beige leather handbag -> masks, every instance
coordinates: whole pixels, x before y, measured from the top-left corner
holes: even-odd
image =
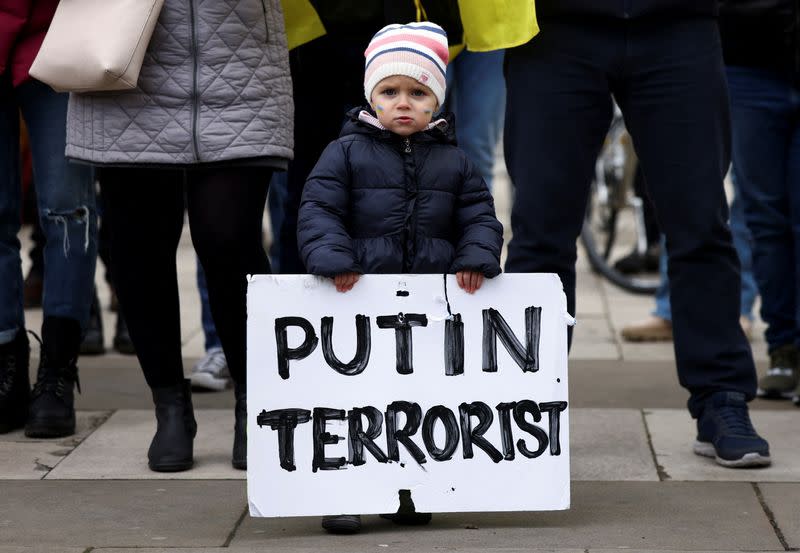
[[[60,92],[108,91],[135,88],[145,53],[162,7],[164,0],[61,0],[39,52],[30,70],[30,75]]]

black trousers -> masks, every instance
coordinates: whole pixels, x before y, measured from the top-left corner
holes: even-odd
[[[697,417],[708,395],[716,391],[740,391],[751,399],[756,391],[755,371],[750,347],[739,325],[740,282],[738,258],[731,242],[723,183],[730,157],[730,120],[727,88],[716,21],[712,19],[661,20],[541,20],[541,34],[524,46],[508,50],[505,58],[508,95],[505,136],[505,158],[515,191],[512,221],[513,234],[506,267],[509,272],[558,272],[564,284],[570,312],[574,314],[576,241],[580,232],[595,161],[612,117],[612,93],[620,106],[633,139],[667,246],[676,361],[680,383],[690,391],[689,410]]]
[[[147,382],[152,389],[182,383],[183,373],[176,255],[187,209],[193,245],[206,274],[211,310],[233,380],[244,385],[246,376],[246,275],[270,273],[270,266],[262,244],[261,223],[272,170],[266,168],[195,168],[186,170],[164,169],[111,168],[102,170],[103,192],[110,225],[112,271],[121,308]]]

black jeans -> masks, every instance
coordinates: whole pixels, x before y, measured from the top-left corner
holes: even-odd
[[[182,382],[183,376],[176,253],[184,222],[184,212],[187,207],[193,244],[206,275],[211,309],[233,379],[238,384],[244,384],[246,376],[246,275],[270,273],[270,266],[262,243],[261,224],[271,172],[269,168],[195,168],[184,171],[179,169],[111,168],[102,170],[103,192],[110,225],[112,271],[121,308],[146,379],[151,388],[173,386]]]
[[[723,183],[730,157],[730,121],[728,96],[717,26],[712,18],[678,20],[542,20],[541,34],[524,46],[506,51],[507,107],[505,137],[506,164],[515,187],[515,201],[512,212],[513,233],[506,268],[510,272],[558,272],[564,284],[570,313],[574,313],[576,240],[580,232],[596,158],[612,117],[611,93],[621,107],[637,151],[667,246],[676,359],[680,384],[690,391],[689,410],[696,418],[709,394],[718,391],[741,391],[750,399],[755,393],[755,370],[749,345],[739,325],[740,280],[738,259],[731,242]]]

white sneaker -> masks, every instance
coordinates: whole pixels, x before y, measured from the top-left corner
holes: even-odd
[[[193,367],[190,375],[191,385],[197,388],[201,388],[214,391],[222,391],[232,385],[232,381],[230,375],[226,358],[222,348],[216,347],[208,350],[203,358]]]

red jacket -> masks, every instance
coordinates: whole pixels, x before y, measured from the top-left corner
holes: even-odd
[[[0,76],[9,72],[14,87],[30,78],[28,72],[38,52],[56,9],[59,0],[0,0]]]

